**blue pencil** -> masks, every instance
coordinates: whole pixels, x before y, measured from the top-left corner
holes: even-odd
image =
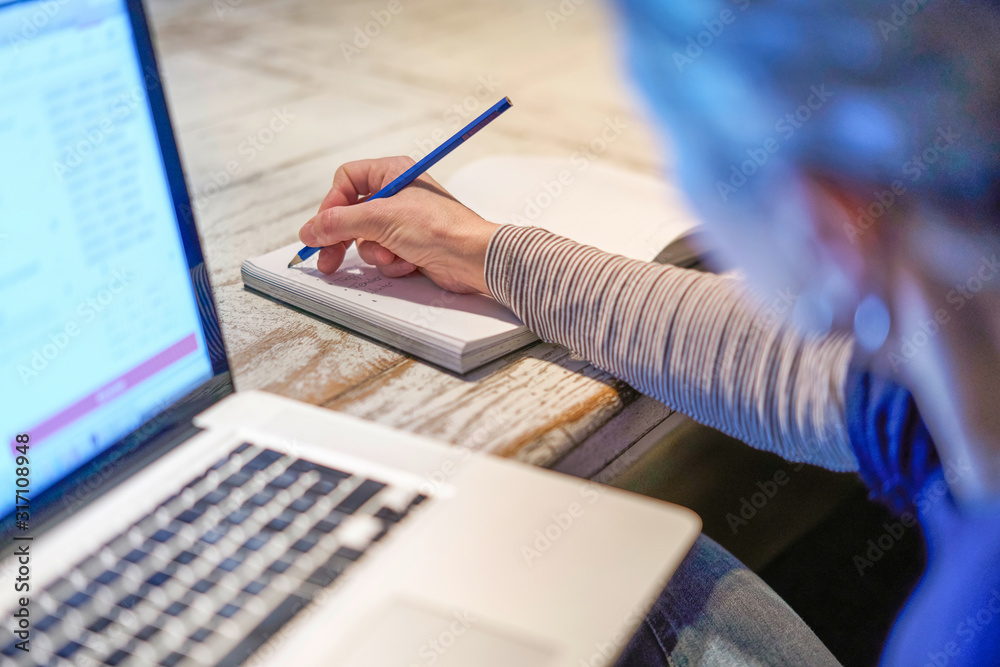
[[[386,186],[371,196],[368,200],[390,197],[409,185],[422,174],[506,110],[512,106],[509,98],[505,97],[473,121],[459,131],[453,136]],[[288,266],[290,268],[306,260],[321,249],[307,246],[298,252]]]

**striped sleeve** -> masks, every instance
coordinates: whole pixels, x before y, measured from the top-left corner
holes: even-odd
[[[783,324],[738,279],[628,259],[585,246],[538,228],[505,225],[495,232],[488,249],[485,278],[493,297],[514,311],[542,340],[562,344],[641,391],[700,422],[792,461],[803,461],[839,471],[857,470],[858,464],[849,443],[845,421],[844,385],[853,344],[849,336],[804,337]]]

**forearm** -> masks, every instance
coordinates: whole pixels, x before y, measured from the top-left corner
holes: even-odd
[[[544,340],[563,344],[645,393],[707,425],[728,433],[755,447],[772,451],[790,460],[811,462],[835,470],[855,470],[858,465],[848,442],[844,420],[843,385],[852,344],[848,337],[829,337],[805,339],[780,324],[749,296],[742,282],[729,278],[627,259],[584,246],[539,229],[504,226],[493,235],[486,258],[486,280],[493,297],[510,308]]]

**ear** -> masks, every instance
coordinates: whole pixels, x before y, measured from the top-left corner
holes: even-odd
[[[856,294],[860,297],[878,290],[884,283],[882,272],[893,255],[885,245],[891,243],[893,221],[902,212],[893,207],[895,196],[888,206],[874,196],[868,199],[858,196],[858,192],[879,192],[880,188],[844,186],[821,176],[809,175],[804,179],[812,202],[812,223],[815,236],[831,260],[837,264],[852,283]]]

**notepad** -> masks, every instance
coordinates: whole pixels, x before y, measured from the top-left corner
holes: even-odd
[[[455,372],[465,373],[538,339],[515,315],[488,295],[455,294],[441,289],[420,273],[389,279],[362,261],[352,246],[338,272],[327,275],[316,269],[316,256],[291,269],[286,266],[302,245],[297,242],[242,263],[242,277],[246,286]],[[455,174],[444,186],[457,198],[485,218],[500,223],[535,225],[614,253],[645,261],[671,259],[663,250],[693,230],[695,220],[682,204],[678,193],[657,179],[596,163],[587,164],[554,158],[528,158],[521,156],[497,156],[473,162]]]

